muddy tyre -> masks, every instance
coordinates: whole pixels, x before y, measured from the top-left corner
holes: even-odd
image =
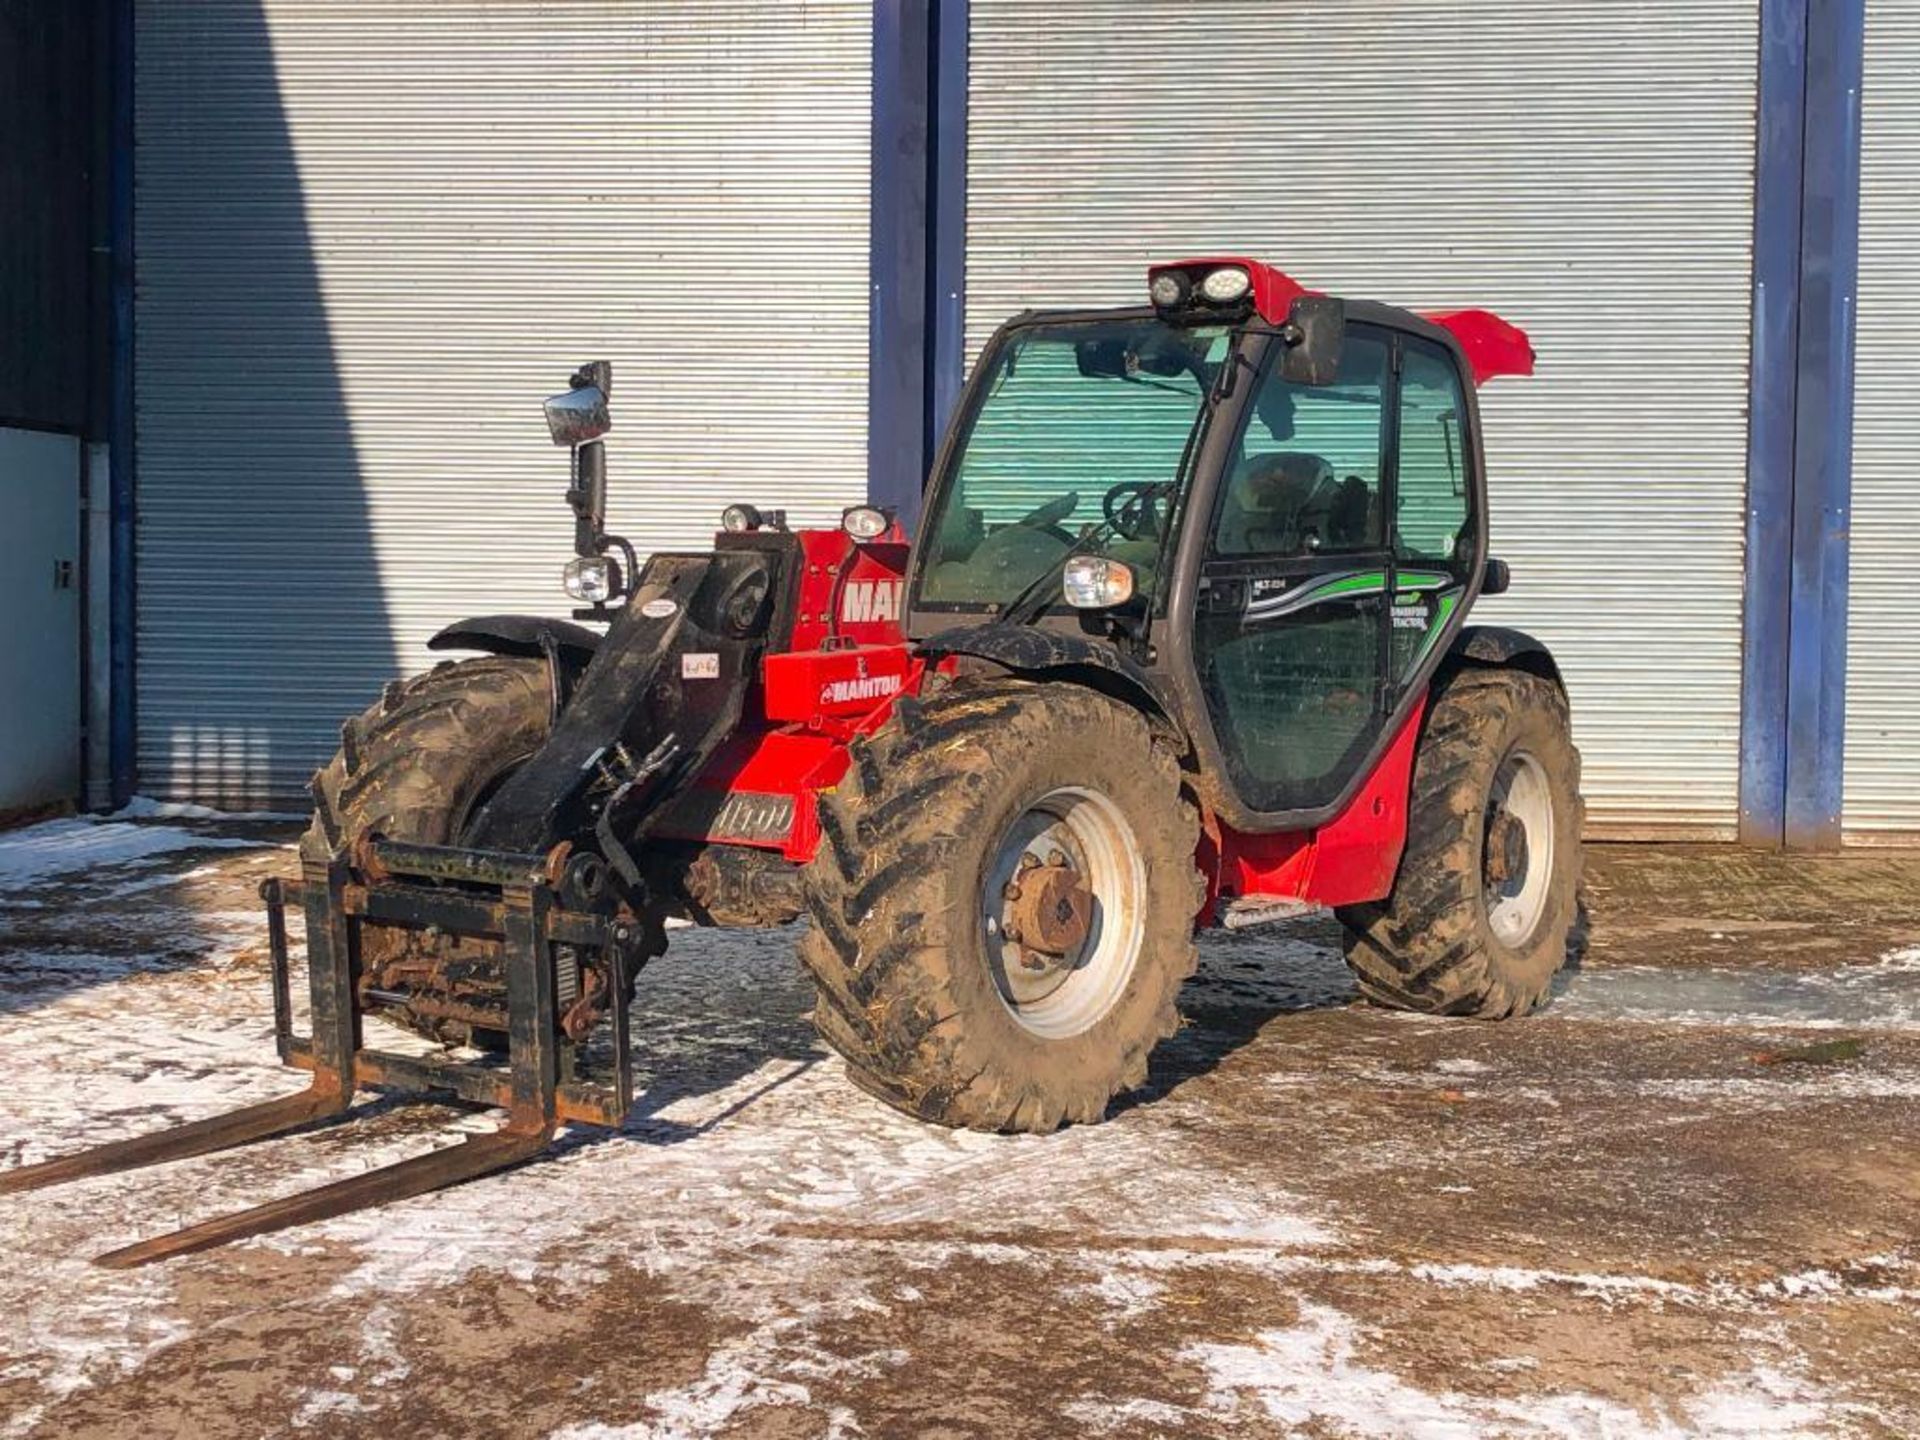
[[[1112,1097],[1145,1081],[1151,1049],[1177,1027],[1176,993],[1197,962],[1192,925],[1205,893],[1194,863],[1199,827],[1175,763],[1137,712],[1080,686],[988,681],[953,686],[925,699],[903,699],[882,731],[856,745],[846,779],[821,799],[822,843],[804,878],[813,923],[800,948],[817,986],[816,1025],[862,1088],[919,1119],[983,1130],[1041,1132],[1102,1118]]]
[[[1466,668],[1451,674],[1436,690],[1414,765],[1406,846],[1391,895],[1384,902],[1341,908],[1346,957],[1364,997],[1381,1005],[1426,1013],[1496,1018],[1524,1015],[1542,1003],[1565,962],[1578,908],[1582,811],[1579,756],[1572,742],[1567,702],[1557,683],[1520,670]]]
[[[550,699],[545,660],[493,657],[447,663],[406,681],[389,684],[377,703],[342,726],[342,749],[314,779],[312,832],[334,850],[372,832],[396,840],[443,845],[459,843],[469,821],[500,782],[543,744],[550,730]],[[369,929],[363,943],[363,968],[376,974],[402,960],[408,938],[396,930]],[[395,1009],[387,1017],[439,1040],[489,1042],[495,1037],[446,1020],[426,1020]]]

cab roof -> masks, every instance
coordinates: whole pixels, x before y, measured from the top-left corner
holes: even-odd
[[[1533,374],[1535,353],[1524,331],[1489,310],[1472,308],[1430,312],[1410,312],[1449,331],[1459,344],[1471,368],[1476,387],[1499,376],[1527,376]],[[1210,256],[1156,264],[1147,271],[1149,284],[1163,271],[1197,272],[1236,266],[1249,273],[1254,311],[1265,321],[1276,326],[1287,322],[1293,301],[1298,297],[1323,293],[1310,290],[1280,270],[1245,256]]]

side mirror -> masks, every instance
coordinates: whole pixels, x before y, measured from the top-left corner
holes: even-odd
[[[1287,323],[1283,328],[1286,349],[1282,357],[1281,372],[1285,381],[1302,386],[1326,386],[1337,381],[1344,341],[1344,302],[1338,298],[1325,296],[1298,296],[1291,304]]]
[[[606,392],[599,386],[590,384],[577,387],[544,400],[543,407],[553,442],[560,447],[578,447],[603,437],[611,428]]]

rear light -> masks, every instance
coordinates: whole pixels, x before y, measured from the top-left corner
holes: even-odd
[[[1119,561],[1097,556],[1077,556],[1068,561],[1062,573],[1063,597],[1070,607],[1085,609],[1099,609],[1121,604],[1134,595],[1134,577],[1130,567]]]

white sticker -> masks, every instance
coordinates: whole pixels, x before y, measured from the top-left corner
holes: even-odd
[[[683,679],[703,679],[718,678],[720,673],[719,657],[717,653],[687,653],[682,655],[681,672]]]
[[[648,618],[666,618],[676,613],[678,606],[674,599],[662,597],[648,601],[639,607],[639,613]]]

